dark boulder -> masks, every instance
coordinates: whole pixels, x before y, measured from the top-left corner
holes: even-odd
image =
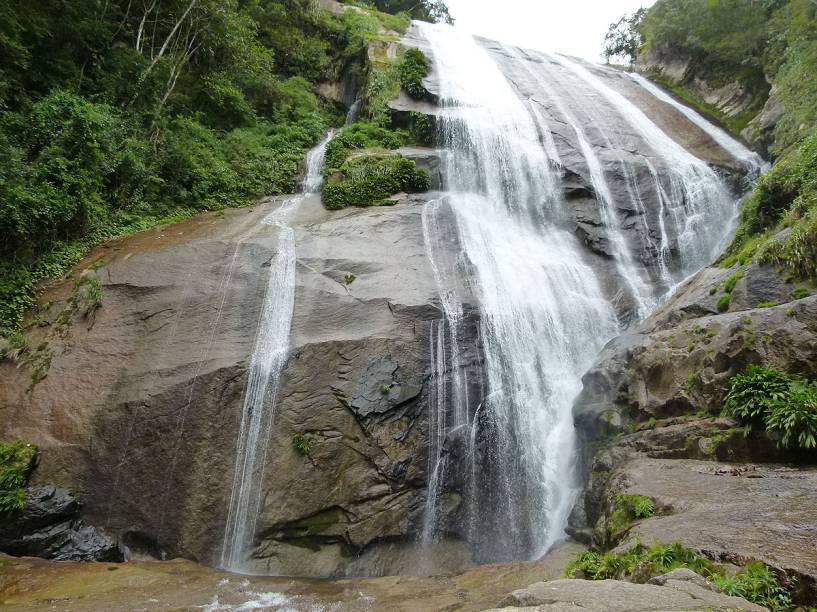
[[[47,485],[32,488],[27,491],[25,508],[7,517],[0,526],[0,551],[17,556],[33,556],[64,561],[123,561],[123,554],[116,542],[96,528],[85,524],[79,517],[81,505],[72,493],[62,488]]]

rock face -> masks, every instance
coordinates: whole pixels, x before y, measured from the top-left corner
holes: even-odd
[[[31,346],[37,346],[37,367],[0,362],[0,435],[29,439],[43,451],[34,484],[56,483],[73,491],[82,502],[85,520],[118,538],[136,557],[182,557],[218,564],[231,492],[238,434],[249,363],[267,287],[267,271],[278,250],[278,232],[263,219],[283,203],[281,198],[262,201],[251,208],[208,215],[105,244],[79,264],[70,278],[46,289],[29,331]],[[297,281],[288,360],[283,370],[264,472],[261,511],[249,569],[260,572],[321,576],[424,572],[416,541],[421,528],[429,476],[430,335],[442,318],[437,283],[426,252],[422,220],[423,204],[441,194],[430,193],[423,197],[396,197],[394,206],[329,212],[314,197],[303,200],[290,220],[297,247]],[[597,123],[610,129],[588,131],[589,145],[597,151],[616,204],[619,227],[649,275],[655,275],[660,255],[653,245],[660,206],[650,164],[659,157],[655,151],[636,152],[646,144],[622,119]],[[564,228],[577,235],[623,320],[633,313],[633,304],[618,298],[623,281],[616,271],[591,175],[574,130],[561,121],[552,120],[565,200]],[[645,109],[659,127],[727,176],[737,171],[728,155],[682,116],[612,70],[597,69],[605,84]],[[438,571],[469,565],[470,555],[463,541],[462,480],[454,469],[444,486],[442,526],[446,537],[432,554]],[[463,368],[481,369],[478,304],[465,278],[460,292],[464,315]],[[547,104],[543,84],[520,78],[521,63],[498,44],[483,43],[527,103]],[[102,305],[98,309],[78,307],[74,288],[83,275],[96,277],[102,286]],[[524,61],[547,64],[567,94],[587,95],[586,112],[594,109],[599,95],[571,84],[569,75],[552,61],[532,56]],[[429,150],[402,151],[419,162],[442,184],[441,159]],[[454,459],[465,445],[463,430],[448,436],[444,450]],[[445,258],[461,257],[455,233],[444,240]],[[670,259],[683,255],[673,234]],[[433,73],[426,86],[436,92]],[[729,314],[736,326],[741,314]]]
[[[4,518],[0,531],[0,550],[17,556],[35,556],[62,561],[121,561],[124,555],[114,541],[93,527],[85,525],[80,518],[80,504],[72,494],[64,489],[51,486],[40,486],[27,489],[25,508]]]
[[[600,449],[589,461],[589,477],[584,500],[573,517],[575,533],[605,547],[636,536],[646,543],[679,541],[716,559],[738,563],[759,560],[799,580],[796,586],[801,603],[817,597],[817,549],[813,544],[817,525],[811,509],[816,502],[817,473],[814,452],[781,450],[774,438],[759,430],[746,437],[740,424],[731,419],[714,416],[720,413],[728,379],[752,363],[770,363],[780,369],[814,379],[817,373],[813,356],[817,350],[817,296],[794,299],[794,286],[787,283],[771,268],[754,265],[745,267],[732,292],[729,312],[718,314],[714,304],[728,278],[736,278],[735,271],[708,267],[678,290],[673,298],[635,330],[609,343],[584,379],[584,389],[575,406],[576,422],[588,446]],[[611,534],[610,520],[620,494],[652,497],[658,509],[655,516],[634,523],[623,533]],[[757,308],[763,302],[781,305]],[[580,528],[589,523],[592,535]]]
[[[767,609],[740,598],[725,595],[707,587],[705,579],[693,573],[691,577],[686,574],[661,576],[659,581],[649,584],[635,584],[613,580],[591,581],[571,579],[537,583],[511,593],[496,610],[528,610],[547,611],[598,610],[630,612],[678,610],[716,610],[720,611],[743,610],[760,612]]]
[[[272,199],[251,209],[202,216],[181,224],[110,243],[84,260],[77,270],[94,267],[102,286],[103,304],[91,320],[76,312],[72,325],[59,329],[56,321],[71,296],[73,282],[55,285],[43,297],[43,317],[51,323],[33,330],[53,353],[47,377],[33,386],[30,369],[3,363],[0,408],[3,437],[24,437],[43,449],[34,483],[55,482],[71,488],[83,502],[85,520],[118,536],[135,555],[183,556],[208,563],[217,563],[229,497],[237,434],[248,365],[264,295],[266,266],[275,253],[277,232],[260,221],[282,201]],[[280,396],[267,458],[256,565],[258,570],[325,576],[361,572],[364,563],[385,573],[416,569],[416,559],[405,549],[422,511],[426,478],[426,416],[429,325],[439,317],[436,285],[425,255],[421,218],[423,200],[404,199],[393,207],[327,212],[314,197],[303,202],[292,222],[298,247],[298,271],[290,358],[283,372]],[[292,445],[295,433],[312,441],[307,457]],[[458,566],[464,563],[462,551],[450,551]],[[349,557],[363,553],[358,566]]]

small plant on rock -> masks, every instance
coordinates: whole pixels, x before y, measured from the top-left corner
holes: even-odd
[[[344,284],[348,286],[349,285],[353,283],[356,279],[356,275],[349,273],[351,274],[346,274],[344,277]]]
[[[727,595],[742,597],[749,601],[766,607],[774,611],[790,610],[793,606],[792,595],[789,589],[779,581],[774,571],[768,566],[760,562],[752,562],[739,572],[731,576],[714,575],[710,578]],[[789,578],[789,583],[794,579]]]
[[[297,452],[303,456],[309,456],[312,449],[313,443],[311,439],[306,435],[300,432],[296,432],[292,437],[293,446]]]
[[[719,297],[716,303],[716,307],[717,311],[722,313],[728,311],[730,307],[731,303],[731,296],[729,293],[725,293]]]
[[[0,515],[22,509],[25,504],[25,487],[36,456],[37,450],[36,446],[19,440],[14,442],[0,442]]]

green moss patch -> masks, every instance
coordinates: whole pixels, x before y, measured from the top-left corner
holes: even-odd
[[[25,488],[30,473],[33,468],[37,450],[35,445],[19,440],[12,442],[0,442],[0,515],[22,509],[25,504]]]

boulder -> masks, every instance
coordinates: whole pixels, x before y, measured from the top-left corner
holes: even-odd
[[[495,610],[527,610],[548,611],[597,610],[629,612],[680,610],[714,610],[723,611],[742,610],[759,612],[767,609],[753,604],[742,598],[729,596],[713,591],[693,580],[683,579],[667,579],[663,584],[637,584],[612,580],[595,581],[568,579],[537,583],[513,592],[505,598]]]
[[[17,556],[34,556],[62,561],[123,561],[123,554],[116,542],[96,528],[85,524],[79,517],[81,506],[73,494],[62,488],[51,486],[38,486],[27,489],[25,507],[4,519],[0,531],[0,551]]]

